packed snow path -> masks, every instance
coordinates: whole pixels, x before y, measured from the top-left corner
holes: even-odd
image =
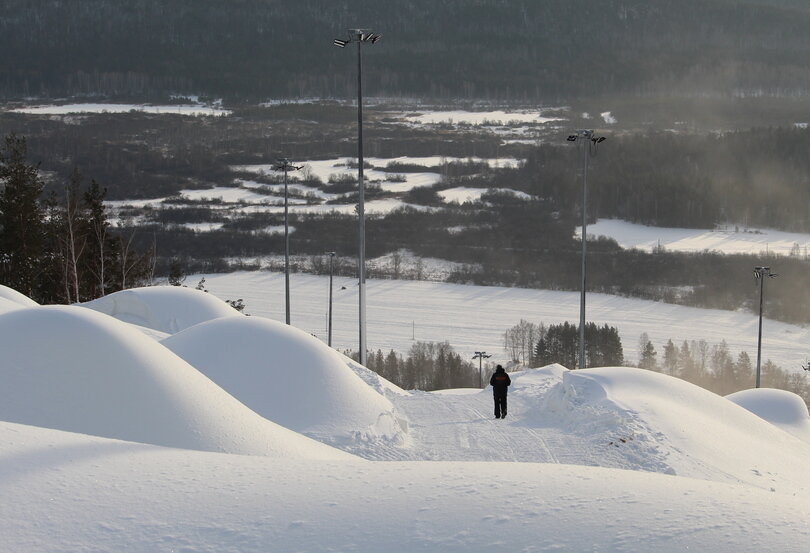
[[[396,406],[409,422],[409,430],[412,441],[411,447],[403,450],[412,459],[443,461],[516,461],[553,463],[566,462],[566,450],[580,450],[575,459],[580,460],[585,448],[570,436],[564,436],[560,429],[552,428],[538,429],[526,427],[524,419],[527,409],[526,400],[514,393],[509,399],[508,416],[504,419],[495,419],[491,391],[476,391],[461,394],[417,392],[392,399]]]
[[[662,471],[668,471],[651,456],[640,465],[627,456],[627,447],[620,452],[612,442],[622,445],[622,431],[613,432],[613,426],[605,432],[574,433],[560,423],[559,419],[545,412],[546,394],[561,381],[563,367],[551,367],[525,374],[515,377],[508,399],[508,413],[506,419],[495,419],[491,387],[483,390],[469,389],[432,392],[413,391],[405,394],[386,392],[388,397],[408,423],[408,443],[403,447],[382,447],[378,443],[367,449],[348,448],[352,453],[375,460],[485,461],[558,463]]]

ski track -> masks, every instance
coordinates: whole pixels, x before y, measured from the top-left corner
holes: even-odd
[[[387,394],[401,416],[409,421],[408,444],[401,446],[374,444],[373,448],[354,445],[349,451],[371,460],[390,461],[407,460],[521,462],[560,463],[583,464],[583,458],[590,465],[592,445],[586,437],[577,437],[559,428],[552,427],[540,428],[528,426],[523,414],[530,412],[537,397],[524,398],[518,393],[510,394],[507,419],[495,419],[491,393],[485,390],[478,393],[458,395],[414,391],[407,395]]]

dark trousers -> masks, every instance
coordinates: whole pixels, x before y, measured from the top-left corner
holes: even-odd
[[[494,394],[494,413],[496,418],[505,418],[507,411],[507,394]]]

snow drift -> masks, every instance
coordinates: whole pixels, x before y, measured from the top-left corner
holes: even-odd
[[[810,418],[807,405],[801,397],[793,393],[783,390],[764,388],[740,391],[725,397],[727,399],[742,407],[809,444],[810,444]]]
[[[0,550],[46,553],[114,551],[148,553],[159,551],[265,553],[269,551],[387,553],[549,552],[678,553],[685,551],[721,553],[803,553],[807,550],[809,509],[807,499],[736,485],[603,468],[529,463],[383,462],[287,460],[175,450],[0,422],[3,455],[0,461]]]
[[[320,440],[344,444],[348,441],[401,440],[401,430],[391,402],[360,379],[339,354],[312,336],[289,325],[259,317],[229,317],[203,323],[187,329],[163,340],[162,344],[199,370],[224,389],[260,415],[277,423]]]
[[[37,306],[38,304],[26,296],[12,289],[2,285],[0,285],[0,314],[24,308]]]
[[[348,455],[313,441],[259,417],[169,350],[125,323],[87,309],[67,306],[51,306],[14,310],[0,316],[0,420],[172,447],[257,455],[327,458],[342,458]]]
[[[784,485],[791,491],[810,491],[810,475],[806,469],[806,459],[810,458],[810,446],[723,397],[676,378],[640,369],[626,368],[599,368],[564,372],[562,381],[549,391],[538,411],[527,416],[526,425],[560,425],[574,435],[587,436],[595,450],[601,450],[606,463],[616,456],[625,459],[625,468],[666,473],[725,482],[743,482],[770,490]]]
[[[199,290],[176,286],[157,286],[130,289],[114,293],[80,305],[108,315],[125,322],[171,334],[202,322],[223,317],[241,317],[242,315],[228,304],[215,296]]]

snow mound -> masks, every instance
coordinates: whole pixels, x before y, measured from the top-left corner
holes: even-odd
[[[810,477],[803,466],[810,451],[809,446],[722,397],[674,377],[639,369],[614,367],[564,372],[562,381],[549,391],[539,409],[529,417],[532,425],[557,424],[575,434],[589,436],[595,451],[601,451],[604,458],[623,458],[625,468],[730,482],[744,482],[764,488],[772,488],[774,475],[779,474],[781,483],[789,482],[797,489],[810,490]]]
[[[810,444],[810,415],[805,401],[799,396],[793,393],[783,390],[764,388],[740,391],[725,397],[729,400],[804,441]]]
[[[390,394],[397,396],[404,396],[409,394],[409,392],[394,384],[373,371],[355,361],[342,353],[336,352],[353,372],[374,390],[383,395]]]
[[[33,307],[38,305],[37,303],[19,292],[13,289],[0,284],[0,299],[7,300],[12,303],[18,304],[23,307]]]
[[[148,553],[159,551],[264,553],[268,551],[386,553],[550,552],[681,553],[685,551],[723,553],[806,553],[810,504],[805,495],[772,493],[743,486],[592,467],[533,463],[387,462],[332,462],[278,459],[271,463],[258,457],[167,449],[0,422],[3,459],[0,469],[3,500],[0,504],[0,550],[46,553],[105,551]]]
[[[225,302],[213,295],[199,290],[176,286],[157,286],[130,289],[114,293],[80,305],[114,317],[119,320],[167,333],[172,334],[199,323],[223,317],[238,317],[242,315]]]
[[[0,420],[170,447],[256,455],[330,458],[343,458],[345,454],[297,434],[259,417],[160,344],[127,324],[91,310],[68,306],[49,306],[11,311],[0,316]]]
[[[0,297],[0,314],[12,311],[21,309],[25,309],[25,307],[16,302]]]
[[[207,322],[185,330],[166,339],[162,344],[188,362],[254,411],[272,421],[320,440],[348,446],[353,443],[380,440],[398,440],[402,431],[390,401],[371,388],[348,367],[341,355],[307,333],[286,324],[259,317],[230,317]]]

